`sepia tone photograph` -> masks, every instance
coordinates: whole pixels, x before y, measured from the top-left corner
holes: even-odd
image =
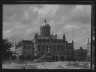
[[[2,69],[91,69],[91,49],[91,24],[91,5],[80,5],[76,4],[72,5],[70,4],[66,5],[54,4],[3,4],[3,35],[2,62]]]

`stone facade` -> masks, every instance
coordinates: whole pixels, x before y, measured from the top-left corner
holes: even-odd
[[[34,45],[32,41],[27,40],[23,40],[21,41],[17,44],[15,45],[16,47],[15,51],[17,55],[18,53],[18,56],[23,55],[26,57],[28,56],[33,57],[34,55]]]
[[[48,53],[50,54],[46,56],[50,58],[54,61],[73,61],[75,57],[76,60],[78,60],[79,57],[82,58],[82,55],[79,54],[82,54],[87,55],[85,54],[86,52],[82,49],[78,50],[80,51],[75,51],[76,54],[74,54],[74,43],[73,39],[71,43],[68,43],[67,39],[66,41],[66,37],[65,34],[64,34],[62,39],[58,39],[57,34],[53,35],[54,34],[50,34],[51,27],[50,26],[46,21],[47,20],[44,20],[44,24],[42,26],[41,24],[40,30],[40,34],[36,33],[34,36],[34,39],[31,41],[27,40],[23,40],[17,44],[16,45],[16,53],[19,55],[24,55],[26,57],[28,55],[32,56],[31,57],[35,56],[36,57],[41,57],[45,54]],[[83,59],[85,57],[84,55]]]
[[[50,25],[46,23],[46,19],[45,22],[45,24],[40,27],[41,34],[40,35],[36,33],[34,39],[33,43],[34,41],[34,47],[35,55],[37,56],[41,56],[45,53],[49,51],[47,50],[50,50],[51,59],[52,57],[54,61],[58,61],[58,60],[62,61],[69,60],[73,60],[74,56],[73,52],[74,50],[74,44],[73,40],[72,43],[68,43],[66,40],[65,34],[64,36],[63,34],[63,39],[58,39],[56,33],[55,35],[51,34],[50,33],[50,29],[51,29]]]

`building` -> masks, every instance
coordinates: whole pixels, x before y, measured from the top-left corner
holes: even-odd
[[[92,49],[92,67],[94,71],[95,65],[95,25],[92,25],[92,47],[91,45]]]
[[[87,50],[82,48],[81,46],[80,49],[74,50],[74,60],[77,61],[86,61],[87,59]]]
[[[87,49],[87,61],[91,61],[91,39],[88,38]]]
[[[34,46],[33,42],[28,40],[23,40],[22,38],[22,41],[18,42],[19,43],[15,45],[16,49],[15,47],[15,52],[18,56],[22,55],[26,57],[25,58],[28,56],[30,56],[32,58],[34,55]]]
[[[16,49],[17,53],[19,53],[19,55],[27,55],[25,54],[29,55],[27,54],[31,55],[38,56],[40,57],[47,53],[48,53],[50,54],[46,56],[50,57],[53,61],[59,61],[57,60],[64,61],[69,61],[74,60],[74,41],[73,41],[70,43],[69,44],[67,40],[66,39],[65,35],[64,34],[62,39],[58,39],[57,34],[54,35],[50,33],[51,29],[50,25],[45,21],[47,20],[44,20],[44,25],[41,25],[40,30],[40,36],[37,32],[34,36],[34,37],[33,41],[29,41],[27,40],[25,41],[23,40],[17,44]]]
[[[92,25],[92,61],[94,64],[95,60],[94,61],[95,58],[95,27],[96,26]]]

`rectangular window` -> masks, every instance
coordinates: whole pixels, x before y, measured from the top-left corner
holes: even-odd
[[[30,49],[30,46],[28,46],[28,49]]]
[[[54,44],[54,49],[52,50],[56,51],[56,46]]]
[[[58,44],[57,46],[57,51],[61,50],[60,49],[60,46]]]
[[[46,45],[46,51],[48,51],[48,45]]]
[[[63,51],[63,45],[61,45],[61,51]]]
[[[44,45],[42,45],[42,51],[44,51]]]
[[[50,44],[50,49],[52,52],[52,46]]]
[[[38,51],[41,51],[41,48],[39,44],[38,47]]]
[[[25,49],[25,46],[22,48]]]

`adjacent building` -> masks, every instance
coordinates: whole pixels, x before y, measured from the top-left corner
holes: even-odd
[[[92,47],[91,45],[92,49],[92,64],[95,64],[95,27],[96,26],[92,25]]]
[[[88,38],[87,49],[87,61],[91,61],[91,39]]]
[[[80,49],[74,50],[74,60],[77,61],[86,61],[87,59],[87,49],[83,49],[81,46]]]
[[[34,45],[32,41],[28,40],[23,40],[22,38],[22,41],[18,42],[19,43],[15,45],[16,49],[15,47],[15,52],[18,56],[22,55],[26,57],[28,56],[33,57],[34,55]]]

